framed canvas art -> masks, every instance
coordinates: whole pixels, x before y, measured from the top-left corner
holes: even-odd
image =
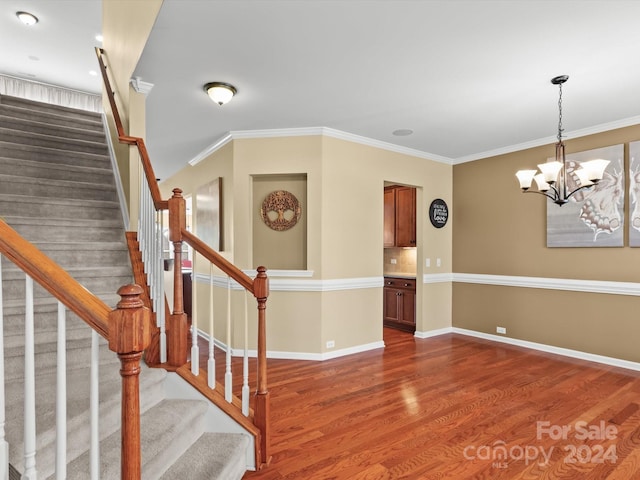
[[[624,203],[625,198],[624,157],[624,146],[621,144],[582,152],[567,154],[567,181],[571,191],[579,185],[573,172],[579,167],[577,163],[597,159],[610,160],[602,180],[593,186],[579,191],[573,195],[568,203],[560,207],[547,200],[547,247],[622,247],[624,243]]]
[[[629,211],[629,246],[634,247],[640,247],[640,141],[629,143]]]
[[[196,234],[214,250],[219,251],[222,249],[221,233],[221,198],[222,178],[217,178],[212,181],[197,188],[196,193],[196,220],[195,224]]]

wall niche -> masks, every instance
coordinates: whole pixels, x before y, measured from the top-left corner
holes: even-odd
[[[275,174],[273,175],[252,175],[252,220],[253,242],[253,268],[263,265],[269,269],[288,270],[307,270],[307,174]]]

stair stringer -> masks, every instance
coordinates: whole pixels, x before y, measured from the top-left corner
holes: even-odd
[[[165,392],[164,390],[165,398],[170,399],[197,400],[205,400],[208,404],[208,408],[205,414],[205,432],[224,433],[238,433],[246,436],[249,440],[245,453],[247,470],[256,471],[256,442],[258,437],[253,432],[239,424],[209,398],[201,393],[197,389],[175,372],[167,372],[164,382]]]

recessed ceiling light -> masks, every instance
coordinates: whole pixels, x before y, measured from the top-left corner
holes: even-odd
[[[95,37],[95,38],[98,42],[102,42],[103,40],[103,36],[101,34],[97,34]]]
[[[34,15],[30,13],[22,11],[18,11],[15,15],[19,18],[22,23],[28,26],[34,25],[38,22],[38,18]]]
[[[392,132],[392,134],[396,136],[407,136],[412,134],[413,132],[413,130],[409,129],[398,129]]]
[[[90,72],[89,70],[89,75],[93,76],[97,76],[98,74],[95,70],[91,70]]]

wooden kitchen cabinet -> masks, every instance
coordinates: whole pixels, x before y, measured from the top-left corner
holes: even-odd
[[[384,188],[384,247],[416,247],[416,189],[412,187],[398,186],[392,186]]]
[[[416,280],[396,277],[384,277],[383,300],[383,322],[384,326],[400,329],[411,333],[415,332],[415,309],[416,287]]]

